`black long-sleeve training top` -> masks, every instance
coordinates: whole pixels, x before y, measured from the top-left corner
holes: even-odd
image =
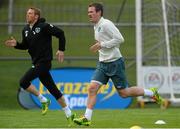
[[[59,40],[59,50],[64,51],[65,51],[65,45],[66,39],[65,41],[64,31],[53,25],[46,23],[44,18],[40,18],[34,25],[31,30],[29,23],[24,28],[22,32],[22,41],[21,43],[17,42],[17,44],[15,47],[16,49],[27,50],[28,50],[29,53],[32,59],[32,63],[35,64],[48,61],[51,61],[53,57],[52,48],[52,36],[54,36],[58,38]]]

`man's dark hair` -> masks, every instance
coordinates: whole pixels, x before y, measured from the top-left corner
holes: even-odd
[[[101,16],[103,16],[103,5],[99,3],[92,3],[88,5],[90,6],[88,7],[95,7],[96,12],[102,11],[101,12]]]

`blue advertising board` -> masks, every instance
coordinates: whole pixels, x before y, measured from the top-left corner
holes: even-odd
[[[95,69],[93,68],[61,68],[57,69],[54,69],[50,70],[50,72],[59,90],[63,92],[65,99],[67,103],[71,109],[83,109],[86,107],[87,99],[87,91],[90,84],[91,78],[93,74]],[[109,81],[107,85],[102,86],[98,93],[97,97],[97,101],[95,107],[95,109],[121,109],[126,108],[131,104],[132,98],[130,97],[126,98],[122,98],[117,94],[116,90],[111,81]],[[51,103],[49,107],[49,109],[58,109],[62,108],[60,106],[55,99],[48,91],[39,80],[38,78],[32,82],[40,92],[42,94],[51,99]],[[31,96],[32,98],[35,103],[40,106],[41,105],[39,101],[36,96],[32,95]]]

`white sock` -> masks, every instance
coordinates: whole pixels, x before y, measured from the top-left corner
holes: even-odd
[[[62,108],[64,110],[66,117],[70,117],[72,114],[70,109],[67,105],[66,107]]]
[[[42,95],[43,94],[39,94],[38,98],[40,101],[41,102],[47,102],[47,98]]]
[[[154,94],[152,91],[148,89],[144,89],[144,96],[147,96],[152,97]]]
[[[93,110],[88,108],[86,108],[85,115],[84,116],[89,120],[91,120]]]

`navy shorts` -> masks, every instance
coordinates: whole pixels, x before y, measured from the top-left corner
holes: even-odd
[[[98,84],[106,85],[109,80],[110,79],[111,79],[114,85],[117,89],[123,89],[127,87],[128,87],[128,83],[125,72],[125,67],[124,58],[121,57],[121,58],[113,62],[106,62],[108,63],[102,62],[98,62],[97,67],[95,71],[93,76],[92,77],[92,82],[94,81],[100,83]]]

